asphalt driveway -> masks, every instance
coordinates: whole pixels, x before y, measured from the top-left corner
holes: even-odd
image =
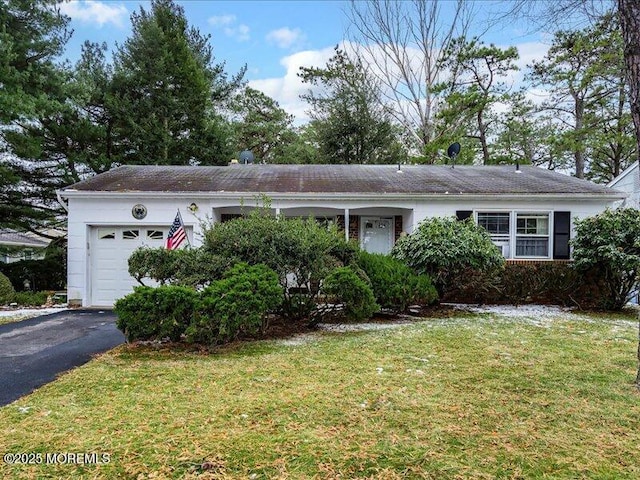
[[[116,314],[109,310],[70,310],[21,321],[0,326],[0,406],[8,404],[56,378],[59,374],[89,361],[93,355],[106,351],[124,342],[125,338],[115,325]]]

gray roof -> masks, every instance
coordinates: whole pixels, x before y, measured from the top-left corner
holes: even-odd
[[[17,246],[23,247],[44,248],[49,244],[49,241],[41,238],[36,237],[32,234],[21,233],[13,230],[7,229],[5,230],[0,230],[0,245]]]
[[[92,192],[195,192],[264,193],[407,194],[498,194],[569,194],[605,196],[623,198],[624,194],[603,186],[541,168],[528,166],[521,167],[521,173],[515,173],[515,166],[458,166],[454,167],[439,165],[402,166],[402,173],[398,173],[398,165],[259,165],[203,166],[122,166],[67,187],[66,191],[72,190]]]

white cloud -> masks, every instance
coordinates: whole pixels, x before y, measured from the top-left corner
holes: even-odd
[[[250,40],[250,29],[246,24],[241,24],[235,27],[228,27],[224,28],[224,33],[228,36],[233,38],[238,41],[243,42]]]
[[[248,41],[250,38],[250,29],[247,25],[243,24],[236,25],[237,17],[231,13],[219,16],[213,16],[208,19],[208,23],[215,28],[221,28],[226,35],[233,38],[237,41],[242,42]]]
[[[310,86],[303,83],[297,75],[301,67],[324,67],[334,52],[333,46],[320,50],[306,50],[281,58],[280,63],[286,70],[283,77],[261,79],[250,81],[249,86],[261,91],[277,101],[284,110],[295,116],[297,126],[310,120],[307,113],[309,106],[299,98],[299,95],[308,91]]]
[[[299,98],[300,94],[306,93],[311,89],[311,85],[303,83],[297,75],[302,67],[325,67],[328,61],[335,53],[335,45],[318,50],[304,50],[282,58],[279,63],[287,70],[283,77],[252,80],[248,84],[253,88],[259,90],[277,101],[283,109],[294,116],[296,125],[304,124],[310,120],[308,113],[309,105]],[[381,51],[375,50],[372,56],[371,68],[380,71],[381,59]],[[339,48],[352,55],[357,49],[357,45],[346,41],[339,44]],[[412,63],[418,62],[419,50],[411,51]]]
[[[213,16],[208,19],[208,23],[214,27],[218,27],[233,24],[236,20],[236,16],[231,14],[227,14],[219,16]]]
[[[121,28],[124,27],[124,19],[128,17],[128,10],[123,4],[109,4],[94,0],[89,0],[81,1],[73,0],[68,2],[59,4],[60,11],[75,20],[85,23],[96,24],[101,27],[109,23]]]
[[[266,38],[269,43],[276,44],[280,48],[289,48],[303,41],[305,37],[301,30],[297,28],[295,29],[291,29],[287,27],[284,27],[279,29],[271,31],[266,35]]]
[[[310,67],[323,67],[335,52],[333,46],[318,50],[305,50],[283,57],[279,62],[285,69],[285,74],[281,77],[258,79],[248,82],[251,87],[261,91],[277,101],[284,110],[295,116],[297,125],[303,124],[310,120],[306,111],[310,108],[304,101],[300,100],[299,95],[306,92],[310,89],[310,85],[304,84],[297,75],[301,66]],[[505,80],[516,88],[520,86],[526,65],[543,58],[549,47],[545,43],[530,42],[516,45],[521,55],[517,65],[522,69]],[[384,63],[382,52],[375,48],[368,57],[370,67],[381,74]],[[536,103],[540,102],[542,98],[546,98],[547,94],[544,90],[530,89],[527,93],[527,97]],[[415,67],[421,63],[423,56],[418,50],[408,49],[408,56],[411,60],[411,64]],[[340,43],[340,48],[351,54],[358,49],[358,45],[347,42]],[[397,73],[392,66],[389,73]]]

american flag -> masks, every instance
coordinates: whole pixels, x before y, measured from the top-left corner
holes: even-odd
[[[166,241],[166,249],[171,250],[176,249],[187,239],[186,234],[180,213],[179,210],[169,231]]]

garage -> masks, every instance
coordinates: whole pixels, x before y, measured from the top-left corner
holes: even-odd
[[[164,247],[168,226],[138,226],[93,226],[91,231],[88,256],[90,261],[89,289],[91,300],[90,304],[94,306],[112,306],[116,300],[130,293],[138,283],[135,279],[128,274],[128,258],[136,248],[144,246],[153,247]],[[192,232],[187,228],[187,236],[192,239]]]

